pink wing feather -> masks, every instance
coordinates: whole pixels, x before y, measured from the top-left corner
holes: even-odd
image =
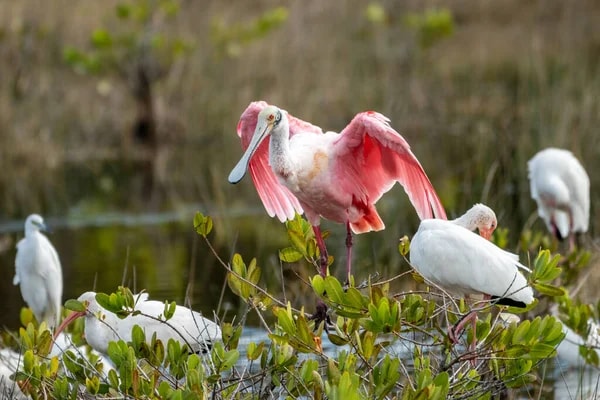
[[[269,216],[276,216],[282,222],[293,219],[296,212],[302,214],[303,210],[298,200],[286,187],[279,183],[269,164],[269,140],[264,140],[257,149],[249,163],[250,174],[258,193]],[[256,127],[258,114],[269,104],[263,101],[257,101],[250,104],[241,116],[237,128],[237,132],[241,139],[243,149],[246,150],[254,133]],[[317,134],[322,134],[322,129],[288,114],[290,137],[299,132],[313,132]]]
[[[338,158],[339,165],[344,165],[344,170],[338,177],[343,189],[351,193],[358,199],[364,202],[373,204],[397,182],[401,184],[415,208],[420,219],[436,218],[447,219],[445,211],[430,181],[421,165],[410,149],[409,143],[389,125],[389,119],[379,113],[368,111],[356,115],[349,125],[341,132],[340,137],[334,144],[334,152]]]

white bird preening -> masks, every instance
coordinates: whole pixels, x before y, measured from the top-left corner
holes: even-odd
[[[547,148],[537,153],[528,163],[531,196],[537,203],[539,216],[543,219],[549,231],[560,240],[569,239],[570,248],[573,249],[575,242],[575,233],[586,233],[589,225],[590,193],[590,180],[585,170],[581,164],[570,151],[556,148]]]
[[[237,129],[245,151],[239,162],[232,170],[228,179],[230,183],[238,183],[249,169],[257,191],[269,215],[276,216],[283,222],[294,217],[295,213],[304,214],[312,226],[320,252],[321,275],[325,276],[327,272],[327,252],[320,230],[321,217],[345,225],[347,230],[347,276],[350,281],[352,234],[382,230],[385,226],[375,207],[375,203],[398,182],[402,185],[420,218],[447,218],[444,209],[428,177],[404,138],[389,125],[389,120],[379,113],[370,111],[357,114],[350,123],[341,133],[329,132],[324,133],[320,128],[290,115],[285,111],[261,101],[251,103],[241,116]]]
[[[149,342],[154,332],[166,347],[169,338],[188,345],[192,352],[201,353],[209,351],[215,341],[220,340],[222,336],[220,327],[214,322],[204,317],[199,313],[185,307],[178,305],[173,316],[167,321],[161,320],[160,316],[164,313],[164,303],[148,299],[148,293],[142,293],[134,295],[136,311],[141,311],[136,315],[130,315],[123,319],[101,307],[96,300],[96,293],[90,291],[81,295],[78,300],[86,305],[86,311],[76,312],[69,315],[57,330],[58,334],[70,323],[77,318],[85,316],[85,339],[91,347],[100,353],[107,354],[109,342],[122,339],[127,342],[132,340],[131,332],[134,325],[138,325],[144,330],[146,338]]]
[[[472,231],[478,230],[479,234],[486,239],[490,240],[493,233],[497,226],[497,219],[494,211],[486,205],[479,203],[477,203],[463,215],[455,219],[450,221],[457,225]]]
[[[520,263],[517,255],[501,249],[489,241],[471,231],[476,227],[485,233],[496,220],[495,216],[487,206],[476,205],[462,217],[452,221],[433,219],[423,220],[420,225],[410,244],[410,262],[413,268],[428,281],[455,295],[463,297],[483,294],[485,299],[492,299],[494,304],[515,306],[524,308],[534,301],[533,291],[519,269],[530,270]],[[469,320],[473,323],[473,348],[476,340],[475,330],[476,313],[471,311],[454,327],[449,328],[448,337],[455,342]]]
[[[57,252],[48,239],[39,231],[47,229],[41,216],[33,213],[25,221],[25,237],[18,242],[15,263],[16,272],[13,281],[13,285],[20,285],[20,289],[23,299],[32,310],[38,322],[45,321],[51,329],[57,327],[59,322],[62,302],[63,282],[61,266]]]

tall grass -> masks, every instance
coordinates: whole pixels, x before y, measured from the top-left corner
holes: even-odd
[[[235,129],[239,115],[251,100],[264,99],[329,130],[340,131],[356,112],[374,108],[391,118],[392,125],[405,136],[439,192],[451,216],[464,212],[473,202],[484,201],[497,211],[502,226],[508,226],[515,237],[536,208],[529,195],[525,162],[542,147],[555,146],[571,149],[592,175],[592,210],[599,209],[599,179],[594,171],[600,168],[600,77],[598,63],[600,44],[600,6],[595,1],[526,3],[514,0],[501,2],[453,2],[449,6],[455,20],[454,35],[427,49],[420,48],[414,33],[402,21],[407,12],[422,12],[422,2],[380,1],[386,13],[382,23],[374,24],[365,17],[366,3],[356,0],[332,2],[289,1],[289,19],[283,26],[260,40],[241,47],[238,57],[219,51],[211,37],[211,26],[217,20],[226,25],[245,22],[278,5],[275,1],[235,2],[183,2],[175,20],[155,22],[165,35],[178,35],[192,42],[194,51],[177,61],[155,88],[163,155],[156,167],[163,209],[183,202],[202,201],[210,211],[225,214],[261,205],[249,181],[232,188],[225,179],[241,153]],[[118,26],[113,10],[118,1],[74,3],[64,0],[47,3],[25,0],[4,4],[0,19],[0,131],[0,218],[22,216],[34,209],[59,216],[103,193],[107,208],[127,207],[142,208],[148,203],[139,190],[137,163],[125,163],[133,149],[127,148],[135,107],[126,84],[116,76],[95,77],[79,73],[63,63],[62,52],[66,45],[85,48],[94,28]],[[384,198],[380,204],[390,243],[401,234],[414,232],[418,221],[400,189]],[[72,182],[82,168],[91,182],[82,193]],[[256,217],[251,233],[278,224],[264,216]],[[368,239],[363,244],[372,255],[385,251]],[[233,233],[239,228],[229,220],[220,223]],[[592,218],[591,233],[598,231],[599,218]]]

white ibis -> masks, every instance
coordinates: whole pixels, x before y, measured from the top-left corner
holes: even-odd
[[[57,252],[48,239],[39,231],[47,229],[41,216],[33,214],[26,219],[25,226],[25,237],[18,242],[15,263],[16,272],[13,281],[13,285],[20,285],[20,289],[23,299],[32,310],[38,322],[45,321],[51,329],[57,326],[59,322],[62,301],[63,283],[61,265]]]
[[[164,312],[164,303],[158,301],[148,300],[148,293],[135,294],[135,310],[140,311],[140,314],[127,316],[123,319],[101,307],[97,301],[95,292],[86,292],[77,299],[86,305],[87,310],[73,313],[63,321],[57,332],[61,332],[67,325],[77,318],[85,316],[85,337],[89,345],[97,351],[106,354],[109,342],[121,339],[127,342],[132,340],[131,332],[134,325],[140,326],[145,332],[146,340],[150,340],[154,332],[165,346],[170,338],[187,345],[193,353],[207,352],[215,341],[221,340],[221,329],[216,323],[204,317],[199,313],[182,306],[177,306],[174,315],[167,321],[161,320],[161,316]]]
[[[490,208],[477,205],[469,210],[464,216],[452,221],[433,219],[423,220],[410,245],[410,263],[426,280],[457,296],[482,295],[487,299],[492,299],[495,304],[515,306],[523,308],[534,301],[533,291],[519,269],[529,270],[519,262],[517,255],[501,249],[489,241],[471,231],[476,225],[481,232],[489,231],[491,220],[495,228],[495,215],[489,215]],[[455,343],[469,319],[473,324],[473,348],[476,342],[475,332],[476,312],[470,312],[454,327],[449,328],[448,336]]]
[[[589,222],[590,196],[590,180],[585,170],[581,164],[570,151],[556,148],[547,148],[537,153],[528,163],[531,196],[537,203],[539,216],[543,219],[549,231],[560,240],[569,239],[570,249],[574,247],[575,233],[587,233]]]

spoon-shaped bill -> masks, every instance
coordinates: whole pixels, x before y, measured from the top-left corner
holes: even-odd
[[[238,183],[244,176],[248,168],[249,163],[252,156],[262,142],[271,132],[273,125],[266,123],[263,121],[259,121],[249,145],[245,152],[237,164],[229,174],[228,181],[233,184]]]

